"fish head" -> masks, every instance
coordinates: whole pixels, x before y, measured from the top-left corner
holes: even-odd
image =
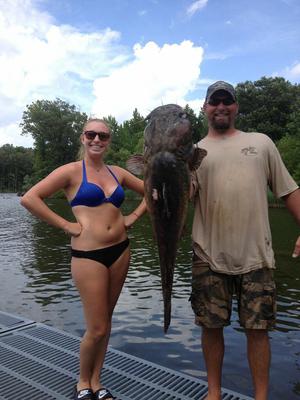
[[[156,108],[150,113],[146,119],[148,121],[144,133],[144,158],[146,163],[148,158],[161,151],[173,153],[187,161],[192,151],[192,126],[188,115],[183,108],[175,104],[168,104]]]

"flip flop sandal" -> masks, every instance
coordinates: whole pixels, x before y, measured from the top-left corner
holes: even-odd
[[[94,392],[94,400],[102,400],[111,399],[115,399],[117,398],[113,396],[108,389],[105,388],[101,388]]]
[[[77,385],[75,385],[74,390],[73,400],[94,400],[94,396],[93,392],[90,388],[78,390],[77,387]]]

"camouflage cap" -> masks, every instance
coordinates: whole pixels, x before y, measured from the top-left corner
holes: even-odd
[[[234,100],[236,100],[236,96],[234,87],[230,84],[224,81],[217,81],[208,87],[205,101],[208,102],[213,94],[217,91],[222,90],[226,91],[227,92],[232,96]]]

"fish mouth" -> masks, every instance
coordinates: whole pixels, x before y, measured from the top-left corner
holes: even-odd
[[[153,160],[153,167],[156,168],[161,168],[169,166],[174,167],[172,166],[176,166],[176,158],[174,154],[168,151],[157,153]]]

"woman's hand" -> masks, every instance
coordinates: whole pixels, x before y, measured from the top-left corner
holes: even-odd
[[[300,256],[300,236],[299,236],[296,242],[292,257],[295,258]]]
[[[82,227],[78,222],[72,223],[74,222],[68,222],[64,227],[64,232],[69,235],[74,237],[78,237],[81,233],[82,229]]]

